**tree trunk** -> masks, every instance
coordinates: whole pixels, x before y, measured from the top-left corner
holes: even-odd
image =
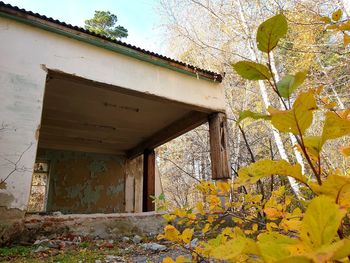
[[[281,158],[289,162],[289,160],[284,147],[283,142],[279,133],[280,132],[273,127],[272,126],[272,130],[273,136]],[[260,80],[258,81],[259,85],[260,93],[261,94],[266,110],[270,105],[268,95],[264,81]],[[247,42],[247,46],[250,52],[250,58],[254,61],[258,62],[259,60],[258,61],[257,51],[251,37],[248,37]],[[242,5],[240,0],[236,0],[239,6],[239,12],[242,23],[243,26],[247,36],[252,36],[251,32],[249,32],[249,28],[248,27],[247,22],[244,16]],[[300,197],[300,188],[295,179],[291,177],[288,177],[288,180],[293,191],[297,197]]]

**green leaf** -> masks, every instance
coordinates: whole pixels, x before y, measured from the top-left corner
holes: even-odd
[[[247,118],[251,118],[256,120],[261,119],[269,120],[272,118],[268,115],[267,115],[250,111],[249,110],[246,110],[239,112],[239,115],[238,122],[240,122],[245,119]]]
[[[294,75],[287,75],[280,80],[277,84],[277,88],[278,90],[280,95],[284,98],[289,98],[292,93],[301,85],[302,85],[306,77],[307,73],[308,72],[299,72]]]
[[[331,244],[335,237],[340,224],[343,217],[346,211],[340,209],[338,205],[329,197],[323,195],[313,199],[309,205],[307,210],[302,221],[300,236],[303,242],[307,244],[313,248],[319,248],[324,245],[328,245]]]
[[[272,50],[277,46],[279,40],[286,35],[288,27],[287,21],[284,15],[280,14],[270,18],[261,24],[260,25],[257,32],[257,45],[259,50],[263,52],[269,53]]]
[[[210,257],[220,260],[233,260],[242,253],[245,248],[247,244],[247,239],[243,237],[237,237],[237,238],[230,240],[224,242],[218,246],[213,248],[210,253]]]
[[[161,200],[165,200],[165,195],[163,191],[159,196],[158,199]]]
[[[337,250],[332,257],[332,260],[340,260],[345,258],[350,255],[350,239],[344,239],[336,242],[341,244],[338,248]]]
[[[266,80],[271,78],[271,74],[268,68],[264,65],[257,63],[249,61],[240,61],[232,65],[234,69],[241,77],[245,79],[252,80]]]
[[[288,248],[289,246],[297,243],[297,240],[287,236],[280,234],[276,232],[268,232],[266,233],[260,234],[258,237],[258,246],[263,257],[266,263],[267,262],[272,262],[291,256],[291,254]]]

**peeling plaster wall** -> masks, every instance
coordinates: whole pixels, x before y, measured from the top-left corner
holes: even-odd
[[[116,156],[86,153],[63,151],[46,150],[40,153],[39,159],[47,159],[50,163],[49,182],[49,189],[47,207],[47,211],[60,211],[63,213],[106,213],[125,212],[125,206],[124,197],[125,193],[124,166],[124,160]]]
[[[37,76],[26,75],[20,72],[11,72],[1,66],[2,62],[8,60],[0,53],[0,119],[0,181],[8,177],[5,182],[0,188],[0,207],[9,208],[15,208],[23,211],[26,209],[30,188],[32,171],[35,158],[37,141],[36,134],[40,121],[43,94],[46,76],[46,72],[39,68]]]

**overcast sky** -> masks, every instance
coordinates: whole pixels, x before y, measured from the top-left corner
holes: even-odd
[[[162,53],[164,44],[161,40],[159,26],[159,18],[156,12],[158,0],[60,0],[56,1],[50,0],[4,0],[4,2],[31,11],[57,19],[73,25],[83,26],[85,19],[92,18],[95,10],[109,11],[117,15],[119,24],[127,28],[129,32],[129,36],[124,41],[149,50]]]

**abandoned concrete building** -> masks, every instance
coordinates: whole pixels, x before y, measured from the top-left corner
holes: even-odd
[[[60,211],[64,214],[93,213],[127,213],[153,211],[154,205],[150,196],[158,194],[155,148],[209,121],[209,128],[213,179],[230,178],[227,153],[224,89],[221,84],[222,76],[130,45],[119,41],[107,38],[44,16],[23,10],[0,2],[0,96],[1,100],[0,167],[0,220],[23,218],[27,212],[30,194],[33,190],[44,193],[45,198],[41,206],[34,207],[32,211],[49,212]]]

